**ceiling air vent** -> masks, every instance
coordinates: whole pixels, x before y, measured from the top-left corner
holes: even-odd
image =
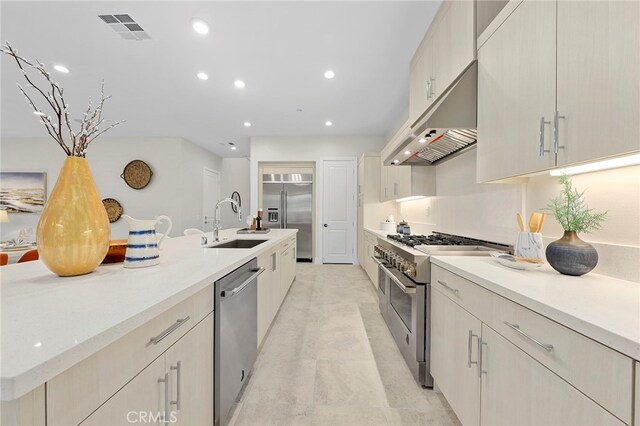
[[[129,14],[117,14],[113,15],[98,15],[98,17],[110,27],[124,39],[129,40],[135,40],[139,41],[149,39],[151,38],[144,30],[139,23],[137,23]]]

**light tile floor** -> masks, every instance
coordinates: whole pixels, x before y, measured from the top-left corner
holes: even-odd
[[[379,312],[377,304],[377,294],[363,270],[359,266],[298,264],[296,278],[257,359],[252,376],[246,386],[229,424],[234,426],[251,425],[458,425],[460,424],[441,394],[421,387],[415,382]]]

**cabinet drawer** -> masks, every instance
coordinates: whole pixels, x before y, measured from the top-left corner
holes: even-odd
[[[628,424],[632,422],[632,411],[633,363],[631,359],[562,325],[448,271],[434,265],[432,276],[432,285],[440,290],[453,300],[521,349],[609,411]]]
[[[47,382],[47,424],[52,425],[65,424],[77,424],[84,419],[106,401],[137,374],[164,352],[183,335],[213,310],[213,286],[209,286],[202,291],[177,305],[64,372]],[[155,344],[150,341],[155,337],[159,339]],[[178,320],[183,320],[190,317],[179,325]]]
[[[494,294],[495,302],[492,306],[492,314],[484,321],[491,327],[529,355],[567,381],[627,424],[632,424],[632,411],[633,363],[631,359],[595,341],[515,303]]]

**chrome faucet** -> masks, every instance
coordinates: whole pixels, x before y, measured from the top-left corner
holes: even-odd
[[[234,199],[230,198],[226,198],[221,200],[216,204],[215,213],[215,223],[213,231],[213,238],[214,242],[219,242],[220,218],[220,208],[221,204],[228,202],[236,206],[238,213],[238,219],[241,223],[242,219],[242,214],[240,206]]]

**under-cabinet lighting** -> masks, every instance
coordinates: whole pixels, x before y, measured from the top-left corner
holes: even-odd
[[[426,198],[423,196],[408,196],[410,197],[406,197],[394,200],[397,202],[400,202],[411,201]]]
[[[633,155],[609,159],[586,164],[551,170],[550,175],[555,176],[579,174],[617,168],[631,166],[640,164],[640,154],[635,154]]]
[[[420,138],[418,142],[422,144],[425,143],[426,143],[427,139],[426,141],[426,138],[422,137],[424,138]]]

